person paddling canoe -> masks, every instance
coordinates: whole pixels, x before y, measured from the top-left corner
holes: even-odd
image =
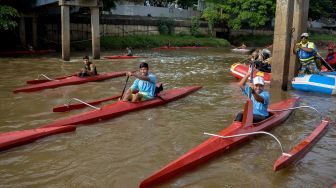
[[[248,72],[244,77],[239,83],[239,85],[245,95],[250,95],[248,94],[252,92],[251,99],[253,103],[253,123],[256,123],[265,119],[269,116],[269,114],[267,110],[269,104],[270,96],[268,92],[264,90],[264,81],[263,77],[258,76],[253,79],[253,84],[249,85],[246,84],[247,81],[251,74],[251,67]],[[242,122],[243,116],[243,112],[241,112],[237,114],[235,121],[237,121]]]
[[[128,47],[126,48],[127,54],[125,55],[129,56],[133,56],[133,51],[131,47]]]
[[[149,67],[147,63],[141,63],[139,67],[140,69],[140,73],[126,72],[127,76],[133,76],[138,79],[136,79],[131,87],[128,89],[123,98],[123,101],[133,101],[131,102],[143,101],[152,99],[155,95],[156,83],[156,77],[153,73],[149,72]],[[138,93],[134,94],[132,94],[136,92]]]
[[[94,64],[89,61],[89,57],[88,56],[84,56],[83,59],[84,67],[78,75],[80,77],[91,76],[98,75],[97,70]]]

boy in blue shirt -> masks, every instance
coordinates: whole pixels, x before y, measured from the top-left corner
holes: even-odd
[[[140,66],[140,74],[138,73],[127,72],[127,76],[133,76],[137,78],[134,82],[132,86],[128,89],[123,98],[123,101],[133,101],[131,102],[143,101],[152,99],[155,95],[156,81],[156,77],[153,73],[149,72],[149,67],[147,63],[141,63]],[[134,94],[132,94],[136,92],[138,93]]]
[[[253,84],[250,86],[246,85],[246,83],[251,74],[251,68],[249,71],[239,83],[239,85],[245,95],[250,95],[248,94],[252,92],[251,99],[253,103],[253,123],[256,123],[261,121],[265,119],[269,116],[269,114],[267,110],[269,104],[270,96],[268,92],[264,90],[264,81],[263,77],[257,76],[253,79]],[[236,117],[235,121],[243,122],[242,121],[243,117],[243,113],[241,111]]]

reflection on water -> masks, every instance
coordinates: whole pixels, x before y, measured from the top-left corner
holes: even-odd
[[[0,187],[136,187],[144,178],[207,139],[203,132],[218,132],[229,125],[236,113],[241,111],[246,97],[242,95],[237,85],[237,80],[228,73],[230,65],[247,57],[239,54],[235,54],[225,49],[194,50],[153,52],[149,51],[140,51],[139,55],[147,56],[147,59],[123,60],[95,60],[99,72],[107,72],[123,70],[137,70],[140,62],[145,61],[149,63],[151,71],[157,74],[165,89],[181,87],[188,85],[204,85],[203,89],[186,97],[163,106],[131,113],[121,117],[78,128],[76,132],[52,136],[37,141],[31,144],[19,147],[0,153]],[[336,147],[334,143],[336,137],[335,124],[332,124],[326,134],[305,157],[293,166],[277,173],[272,172],[272,165],[281,153],[276,143],[267,137],[260,136],[237,150],[224,154],[192,171],[161,185],[161,187],[306,187],[330,187],[336,182],[335,157]],[[54,120],[89,110],[85,109],[66,113],[51,113],[52,107],[65,102],[73,96],[87,101],[120,94],[126,78],[116,78],[102,82],[62,87],[31,93],[12,94],[16,87],[23,85],[25,81],[36,78],[38,74],[44,73],[52,77],[77,72],[82,65],[81,60],[82,54],[76,54],[70,62],[64,63],[55,56],[40,58],[1,58],[0,62],[4,65],[0,79],[0,97],[1,101],[0,116],[1,121],[0,132],[28,129],[38,127]],[[286,122],[272,131],[281,140],[286,152],[311,132],[320,120],[319,115],[309,109],[300,109],[293,113]],[[272,102],[291,97],[301,97],[301,105],[310,105],[318,109],[323,115],[331,117],[335,122],[336,97],[296,91],[281,92],[272,90]],[[117,54],[122,52],[115,51],[111,53]]]

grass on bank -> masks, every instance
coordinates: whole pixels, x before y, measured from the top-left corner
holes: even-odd
[[[126,47],[139,48],[150,48],[163,46],[168,45],[169,42],[171,46],[195,46],[195,44],[202,46],[223,47],[227,47],[231,45],[227,40],[218,38],[199,37],[189,36],[181,36],[159,35],[138,35],[136,36],[123,36],[125,37],[117,36],[107,36],[101,37],[101,48],[106,50],[115,49],[125,49]],[[72,47],[76,50],[82,50],[91,48],[91,41],[85,41],[85,42],[78,44],[79,43],[73,44],[72,43]]]
[[[310,40],[314,42],[315,41],[327,42],[331,42],[336,43],[336,35],[332,34],[320,34],[312,33],[310,37]]]
[[[230,40],[231,44],[236,45],[234,46],[239,46],[243,43],[249,47],[249,46],[258,47],[265,47],[271,45],[273,42],[273,35],[237,35],[239,36],[234,36],[230,37]]]
[[[241,36],[237,36],[231,37],[229,41],[234,45],[236,46],[240,46],[243,42],[248,46],[260,47],[264,47],[269,45],[273,43],[273,35],[239,35]],[[330,43],[332,43],[336,44],[336,35],[334,34],[328,33],[330,34],[323,33],[309,32],[310,36],[310,41],[311,41],[320,46],[324,46]]]

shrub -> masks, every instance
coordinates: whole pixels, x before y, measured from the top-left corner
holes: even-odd
[[[193,17],[191,20],[191,25],[190,32],[192,36],[197,36],[195,35],[199,34],[200,22],[198,17]]]
[[[160,34],[165,34],[163,35],[167,34],[170,35],[174,34],[174,29],[175,24],[174,19],[171,18],[161,17],[159,21],[159,30]],[[168,32],[166,34],[165,32],[167,28]],[[163,33],[160,32],[162,31]]]

